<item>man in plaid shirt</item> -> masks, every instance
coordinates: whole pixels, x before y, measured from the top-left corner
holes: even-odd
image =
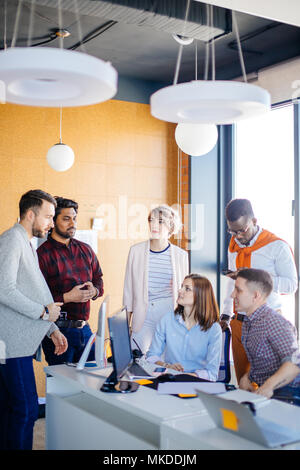
[[[273,288],[272,278],[266,271],[250,268],[241,270],[237,273],[234,290],[232,294],[236,310],[245,312],[246,316],[242,328],[242,340],[250,365],[250,371],[242,377],[239,384],[240,388],[261,394],[269,398],[273,396],[278,399],[290,398],[296,404],[300,405],[300,355],[298,347],[296,328],[279,313],[266,305],[266,300]]]
[[[78,362],[85,347],[92,333],[88,323],[90,312],[90,300],[94,300],[103,295],[102,271],[95,253],[89,245],[74,238],[77,224],[78,204],[74,201],[56,196],[57,205],[54,218],[54,227],[46,242],[41,245],[37,251],[40,267],[51,292],[55,302],[63,302],[60,318],[55,322],[68,340],[68,350],[61,356],[54,355],[54,348],[47,338],[43,339],[42,345],[46,360],[50,366],[67,362]],[[94,346],[89,356],[88,360],[94,360]]]

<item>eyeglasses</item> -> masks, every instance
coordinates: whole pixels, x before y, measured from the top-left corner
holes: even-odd
[[[246,233],[250,227],[251,223],[252,222],[249,222],[246,228],[242,230],[236,230],[238,231],[229,230],[228,228],[227,232],[233,236],[242,235]]]

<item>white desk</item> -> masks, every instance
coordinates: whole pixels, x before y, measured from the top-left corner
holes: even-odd
[[[88,449],[121,450],[127,449],[134,450],[144,449],[149,450],[166,449],[260,449],[264,448],[252,442],[215,428],[200,400],[196,398],[186,400],[171,396],[157,394],[155,390],[141,386],[137,392],[126,394],[114,394],[101,392],[100,388],[111,369],[96,372],[104,376],[96,376],[78,371],[74,368],[63,365],[48,367],[44,370],[51,376],[47,378],[46,422],[46,448],[62,450]],[[300,408],[278,402],[272,401],[272,403],[259,408],[258,412],[261,416],[287,425],[291,423],[300,423]],[[300,449],[300,445],[285,446],[289,449]],[[283,422],[283,410],[285,417]]]
[[[66,365],[46,367],[44,371],[52,376],[47,378],[46,421],[46,449],[53,449],[156,449],[160,449],[160,431],[162,423],[172,418],[176,419],[195,415],[200,416],[206,413],[199,399],[185,400],[170,396],[158,396],[156,391],[142,386],[134,393],[125,394],[100,392],[100,388],[106,378],[89,375]],[[105,371],[108,376],[111,369]]]
[[[190,416],[177,419],[172,419],[165,423],[162,423],[161,432],[161,447],[166,450],[172,449],[189,450],[205,449],[210,450],[265,450],[269,449],[265,447],[221,429],[216,428],[211,418],[207,414],[199,419],[195,416]],[[300,408],[275,400],[271,400],[257,405],[257,415],[268,420],[273,421],[276,430],[276,423],[299,431],[300,427]],[[226,398],[240,401],[253,399],[253,394],[246,392],[237,390],[233,392],[227,392]],[[280,447],[285,450],[300,450],[300,442]],[[242,392],[244,398],[240,398]]]

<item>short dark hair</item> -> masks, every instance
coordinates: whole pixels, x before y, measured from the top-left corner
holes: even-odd
[[[227,220],[231,222],[234,222],[243,216],[248,216],[246,217],[253,218],[254,214],[252,206],[250,201],[246,199],[232,199],[227,205],[225,211],[225,215]]]
[[[30,208],[36,215],[45,200],[53,204],[56,209],[56,202],[55,198],[48,193],[44,191],[40,190],[31,190],[23,194],[19,202],[19,209],[20,219],[22,219]]]
[[[73,208],[77,214],[78,212],[78,203],[73,200],[57,196],[55,196],[56,204],[55,215],[53,219],[55,223],[55,221],[57,217],[61,212],[62,209],[69,208]]]
[[[273,283],[271,275],[267,271],[259,269],[249,268],[244,268],[237,272],[236,279],[240,277],[244,279],[250,283],[255,283],[261,292],[267,296],[269,296],[273,289]]]

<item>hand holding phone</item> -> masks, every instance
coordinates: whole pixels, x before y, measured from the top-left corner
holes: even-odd
[[[222,273],[224,275],[228,275],[234,273],[234,271],[230,270],[223,270]]]

